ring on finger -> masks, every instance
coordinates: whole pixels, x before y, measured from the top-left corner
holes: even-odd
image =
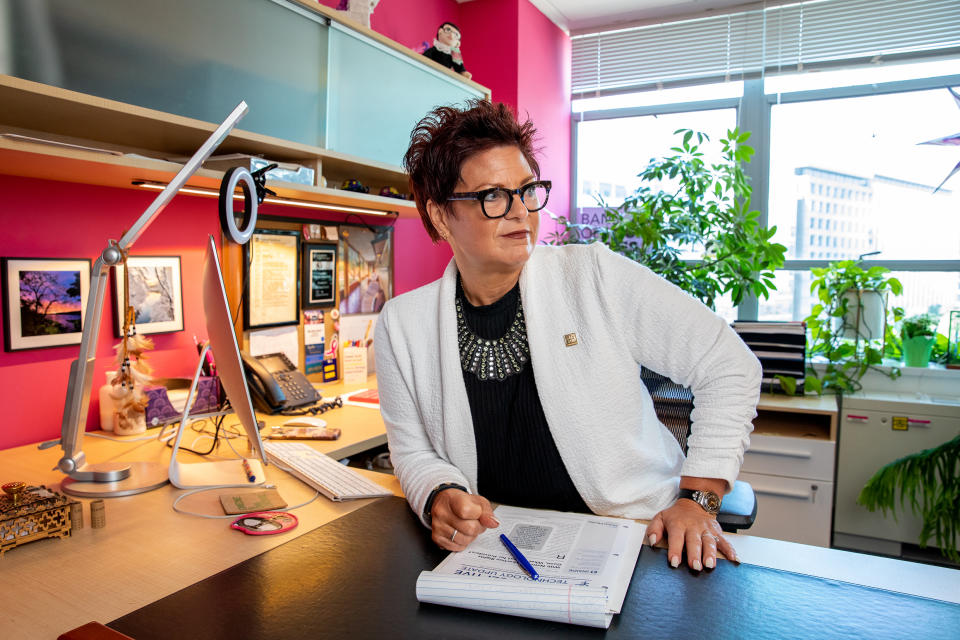
[[[719,542],[719,537],[709,532],[703,532],[705,533],[701,534],[701,538],[704,537],[709,537],[713,538],[715,542]]]
[[[454,529],[452,534],[450,536],[450,540],[452,543],[459,532],[458,530]]]

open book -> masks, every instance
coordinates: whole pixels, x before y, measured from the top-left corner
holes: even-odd
[[[422,571],[415,586],[418,601],[512,615],[605,628],[609,627],[613,614],[619,613],[642,546],[646,526],[631,520],[591,515],[500,506],[494,512],[501,527],[485,531],[463,551],[452,553],[432,571]],[[506,534],[536,569],[540,576],[535,582],[520,567],[499,539],[501,533]]]

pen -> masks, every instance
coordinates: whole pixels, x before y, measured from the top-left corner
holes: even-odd
[[[500,534],[500,539],[517,562],[530,576],[534,580],[538,579],[539,575],[531,564],[508,538],[505,534]]]
[[[256,477],[251,468],[249,463],[247,459],[242,459],[242,465],[245,473],[247,477],[248,481],[252,483],[256,481]]]

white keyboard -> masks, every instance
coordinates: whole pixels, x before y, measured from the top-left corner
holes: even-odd
[[[364,477],[355,471],[302,442],[264,441],[264,449],[270,460],[324,495],[331,500],[338,501],[376,497],[391,496],[392,492]]]

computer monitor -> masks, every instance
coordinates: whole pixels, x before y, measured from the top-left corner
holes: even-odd
[[[179,488],[198,488],[212,486],[255,486],[263,483],[265,478],[262,466],[267,462],[242,363],[226,294],[215,241],[211,234],[207,244],[202,276],[202,299],[210,348],[213,352],[218,377],[229,401],[246,435],[250,450],[246,466],[239,460],[181,464],[176,460],[181,439],[191,418],[187,415],[195,393],[204,354],[196,372],[174,447],[169,469],[170,481]]]

